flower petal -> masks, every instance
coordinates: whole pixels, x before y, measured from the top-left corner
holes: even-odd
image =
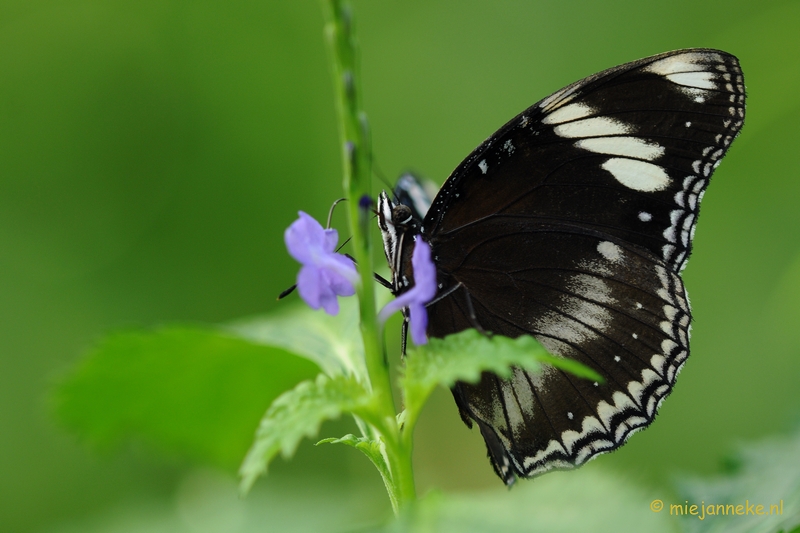
[[[313,264],[318,256],[326,251],[325,247],[329,238],[326,234],[324,228],[312,217],[304,212],[300,211],[298,220],[292,223],[285,232],[284,237],[287,248],[291,256],[304,265]]]
[[[332,315],[338,314],[339,308],[337,295],[329,283],[324,283],[322,292],[320,290],[320,303],[327,314]],[[323,271],[323,277],[326,278],[329,274],[327,271]]]
[[[379,313],[379,319],[384,323],[391,314],[405,307],[409,307],[409,317],[412,339],[418,346],[427,342],[426,332],[428,321],[426,305],[435,297],[437,291],[436,268],[431,259],[431,252],[430,245],[421,238],[416,238],[414,250],[412,256],[412,262],[414,278],[414,286],[386,305]]]
[[[379,313],[378,317],[380,322],[385,323],[391,315],[400,310],[404,307],[407,307],[408,302],[402,301],[403,296],[409,293],[407,292],[386,304]]]
[[[314,266],[303,266],[300,270],[297,277],[297,282],[298,292],[303,300],[313,309],[319,309],[321,306],[321,293],[323,290],[324,281],[321,277],[321,273],[319,269]]]
[[[336,275],[336,280],[346,280],[351,288],[348,296],[354,294],[354,286],[358,283],[359,279],[355,265],[351,259],[343,255],[335,253],[329,253],[324,256],[319,258],[319,267],[324,269],[329,272]]]
[[[344,255],[335,252],[338,239],[338,231],[330,229],[325,229],[312,217],[301,211],[298,219],[287,228],[284,236],[289,253],[303,265],[298,275],[297,281],[298,291],[302,299],[313,309],[323,308],[328,314],[337,315],[339,308],[337,297],[355,295],[355,286],[358,281],[358,275],[353,261]]]
[[[331,253],[335,252],[338,241],[338,234],[337,230],[333,229],[325,229],[324,232],[325,239],[324,250]]]
[[[427,343],[427,337],[426,333],[428,320],[427,310],[424,305],[416,304],[410,306],[409,312],[410,318],[409,317],[411,336],[415,345],[423,345]]]
[[[429,244],[420,238],[415,239],[415,247],[412,256],[412,265],[414,269],[414,279],[415,287],[419,292],[418,299],[424,303],[428,303],[436,295],[437,289],[436,268],[431,259],[431,249]]]

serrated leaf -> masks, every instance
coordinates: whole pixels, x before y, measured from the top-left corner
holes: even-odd
[[[343,413],[359,414],[368,409],[371,399],[370,395],[355,379],[342,376],[330,377],[320,374],[315,381],[305,381],[277,398],[269,408],[261,421],[254,441],[239,471],[241,479],[240,488],[245,494],[259,476],[266,473],[268,465],[279,452],[285,459],[292,456],[302,438],[316,436],[323,421],[337,418]]]
[[[358,449],[369,458],[379,471],[384,479],[390,479],[390,473],[384,455],[384,448],[380,441],[375,440],[365,437],[359,437],[349,434],[339,438],[327,438],[318,442],[317,445],[324,444],[343,444]]]
[[[331,316],[321,311],[316,311],[303,304],[287,304],[277,313],[240,320],[227,325],[231,332],[251,342],[272,346],[277,346],[306,357],[320,366],[325,373],[330,376],[342,375],[353,376],[363,383],[367,382],[367,374],[362,337],[360,332],[358,302],[356,298],[340,298],[340,312],[335,316]]]
[[[69,426],[96,445],[108,446],[129,438],[141,439],[160,449],[180,453],[193,459],[235,470],[252,440],[253,431],[265,409],[278,395],[318,373],[320,369],[309,361],[278,348],[253,344],[214,328],[174,326],[151,331],[130,331],[113,334],[99,343],[54,390],[56,414]]]
[[[510,377],[512,366],[535,372],[539,370],[541,363],[549,364],[579,376],[595,380],[603,380],[595,372],[575,361],[552,356],[532,337],[524,336],[514,339],[497,335],[489,337],[471,329],[440,339],[433,338],[425,345],[409,350],[404,376],[401,381],[407,410],[414,419],[437,384],[450,388],[458,381],[476,383],[483,372],[491,372],[503,377]]]
[[[734,533],[771,533],[779,530],[792,531],[800,525],[800,431],[789,438],[773,438],[741,447],[732,462],[737,466],[732,474],[708,478],[685,479],[679,483],[680,497],[676,503],[681,504],[685,503],[697,505],[699,514],[701,505],[733,505],[733,513],[712,515],[706,510],[704,520],[692,515],[681,516],[685,532],[696,533],[727,532]],[[756,514],[756,505],[763,505],[763,515]],[[735,511],[740,504],[742,513]],[[719,509],[727,512],[725,507]]]

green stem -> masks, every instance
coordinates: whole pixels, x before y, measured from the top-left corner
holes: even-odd
[[[394,507],[395,514],[399,514],[400,510],[416,499],[416,493],[412,462],[412,450],[411,446],[407,446],[397,434],[395,439],[386,442],[387,454],[392,475],[393,490],[397,503]]]
[[[380,338],[380,328],[377,320],[373,276],[373,267],[369,228],[369,210],[360,205],[361,198],[371,198],[371,149],[367,120],[360,108],[360,97],[358,85],[356,48],[351,7],[342,0],[323,0],[327,37],[333,69],[336,104],[343,150],[343,187],[348,200],[348,211],[352,246],[360,277],[360,283],[357,289],[360,308],[360,321],[370,386],[381,423],[373,424],[383,438],[391,477],[386,483],[395,513],[416,497],[411,459],[411,447],[402,439],[397,423],[386,356]]]

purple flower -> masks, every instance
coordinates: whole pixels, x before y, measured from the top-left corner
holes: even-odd
[[[290,255],[303,265],[297,277],[297,285],[300,296],[313,309],[323,308],[329,315],[336,315],[339,310],[337,296],[350,296],[354,294],[358,276],[353,261],[345,256],[335,252],[338,239],[337,230],[325,229],[312,217],[300,210],[299,217],[285,232],[285,242]]]
[[[415,238],[415,245],[412,258],[414,285],[411,289],[403,293],[383,308],[379,315],[380,320],[385,321],[390,315],[399,310],[407,307],[409,311],[410,329],[413,342],[417,345],[427,344],[426,332],[428,321],[426,306],[434,297],[437,291],[436,269],[431,259],[431,252],[430,245],[420,238]]]

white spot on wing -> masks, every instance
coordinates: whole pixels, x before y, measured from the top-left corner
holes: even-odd
[[[483,174],[486,174],[488,169],[488,164],[487,164],[485,159],[483,160],[481,160],[478,165]]]
[[[651,72],[659,75],[666,76],[677,73],[692,72],[707,70],[705,66],[699,64],[704,58],[702,53],[688,52],[686,53],[667,57],[654,62],[644,69],[645,72]]]
[[[495,417],[507,418],[512,431],[516,438],[520,438],[526,428],[526,424],[519,405],[512,389],[512,385],[507,382],[502,382],[501,391],[502,391],[505,409],[504,413],[495,414]]]
[[[645,192],[653,192],[666,189],[669,185],[671,180],[664,169],[657,165],[638,160],[623,158],[611,158],[601,165],[603,169],[608,171],[622,184],[634,190]]]
[[[620,260],[622,255],[622,251],[619,246],[609,241],[603,241],[598,244],[597,249],[598,251],[603,257],[612,262],[616,262]]]
[[[648,221],[652,220],[652,216],[650,213],[646,212],[639,212],[638,217],[641,221],[646,222],[650,222]]]
[[[604,332],[610,324],[611,316],[608,309],[584,298],[570,295],[564,295],[558,305],[559,310],[548,312],[532,321],[531,324],[536,331],[540,332],[543,336],[542,343],[552,353],[559,353],[558,349],[553,350],[550,346],[556,339],[570,344],[581,343],[596,338],[599,332]]]
[[[524,372],[518,368],[514,368],[512,379],[512,384],[516,395],[523,413],[529,417],[533,417],[533,413],[534,401],[533,392]]]
[[[567,453],[561,443],[557,440],[553,439],[548,442],[548,445],[545,449],[533,456],[528,457],[524,460],[523,465],[526,468],[535,463],[557,452]]]
[[[693,72],[680,72],[667,75],[666,78],[675,84],[702,89],[716,90],[718,86],[713,80],[715,73],[704,71],[695,71]]]
[[[627,136],[619,137],[599,137],[583,139],[575,143],[575,146],[587,150],[597,153],[623,156],[640,159],[644,159],[652,161],[663,155],[665,150],[662,146],[644,141],[643,139]]]
[[[663,370],[666,359],[664,356],[658,354],[654,354],[651,359],[650,364],[659,375],[663,375]]]
[[[672,350],[678,347],[678,346],[673,340],[669,339],[664,339],[661,344],[662,354],[669,355],[672,351]]]
[[[629,395],[636,400],[637,403],[641,403],[641,400],[643,396],[644,384],[636,381],[631,381],[628,383],[627,390]]]
[[[491,398],[491,404],[487,406],[480,406],[484,408],[480,411],[477,411],[476,406],[472,404],[472,407],[482,418],[491,420],[492,425],[501,430],[504,431],[508,429],[505,416],[506,410],[503,404],[503,400],[497,396]],[[503,387],[502,390],[505,398],[506,387]],[[487,408],[492,409],[487,412]],[[490,413],[491,417],[486,416]]]
[[[594,113],[594,109],[582,103],[575,103],[566,105],[557,109],[543,118],[541,123],[548,124],[559,124],[587,117],[593,113]]]
[[[595,302],[611,304],[616,303],[616,299],[612,297],[612,291],[603,278],[586,274],[578,274],[569,279],[566,287],[571,291]]]
[[[598,402],[598,404],[596,409],[601,420],[607,429],[611,427],[611,420],[614,415],[616,411],[614,408],[605,401]]]
[[[631,133],[631,127],[619,121],[606,117],[593,117],[562,124],[555,127],[554,131],[557,135],[567,138],[591,137],[611,135],[619,135]]]
[[[540,393],[546,393],[549,389],[549,384],[550,380],[557,376],[558,372],[554,367],[545,364],[541,366],[540,372],[528,375],[535,390]],[[529,387],[526,391],[521,387],[517,388],[515,383],[515,389],[519,395],[521,390],[523,396],[527,393],[531,395],[529,406],[533,409],[532,392]],[[549,343],[551,345],[545,347],[550,353],[554,354],[558,353],[558,343],[554,341]],[[519,379],[524,379],[524,376],[515,374],[514,377],[515,381]],[[547,341],[543,340],[542,343],[544,346]],[[521,402],[526,402],[521,397]]]

